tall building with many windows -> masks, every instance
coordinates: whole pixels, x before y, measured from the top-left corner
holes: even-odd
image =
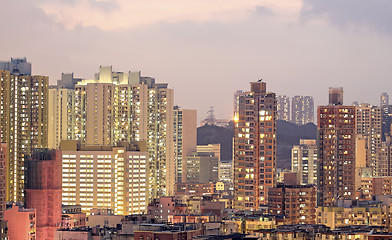
[[[74,112],[75,106],[74,102],[75,96],[73,89],[65,89],[53,87],[51,86],[48,91],[49,91],[48,112],[48,148],[55,149],[59,147],[61,140],[71,140],[75,138],[75,110]]]
[[[384,141],[386,140],[386,136],[390,134],[391,130],[392,118],[392,105],[383,105],[381,108],[382,113],[381,117],[382,125],[382,141]]]
[[[355,106],[346,106],[342,105],[342,96],[337,98],[334,94],[330,100],[330,105],[318,107],[318,147],[319,160],[318,193],[318,206],[331,206],[335,204],[338,199],[353,199],[355,190],[355,172],[356,130],[356,111]]]
[[[12,74],[17,75],[31,75],[31,63],[27,62],[27,58],[11,58],[11,60],[9,61],[0,61],[0,70],[4,70],[8,71]]]
[[[217,143],[217,144],[199,145],[197,145],[197,152],[204,152],[213,153],[215,157],[217,157],[219,161],[225,160],[226,159],[221,159],[221,144]]]
[[[83,80],[79,78],[74,78],[73,73],[62,73],[61,79],[57,81],[57,86],[49,86],[48,115],[48,148],[53,149],[58,148],[62,140],[70,140],[75,139],[75,87],[77,83]]]
[[[317,152],[317,147],[316,140],[310,139],[300,139],[300,145],[294,145],[292,149],[291,160],[291,168],[292,172],[295,172],[299,174],[299,184],[317,184],[317,173],[318,169]]]
[[[174,146],[175,170],[175,182],[178,183],[184,182],[182,181],[186,179],[186,159],[192,152],[196,151],[197,145],[197,110],[189,109],[182,109],[175,105],[174,110],[174,124],[173,128],[174,132],[173,134]]]
[[[378,172],[377,149],[381,147],[382,139],[382,111],[381,107],[373,106],[369,104],[363,103],[356,106],[356,134],[361,136],[366,137],[367,141],[368,154],[367,159],[368,159],[367,166],[373,169],[374,176],[378,176]]]
[[[148,193],[148,155],[143,146],[140,146],[122,143],[115,147],[107,146],[80,146],[76,140],[70,141],[62,141],[61,145],[62,155],[62,202],[66,205],[76,205],[81,204],[83,212],[88,212],[93,208],[108,208],[113,209],[114,213],[118,215],[139,214],[146,213],[147,209]]]
[[[48,77],[44,76],[14,75],[8,71],[0,70],[0,86],[1,96],[0,94],[1,114],[0,124],[1,130],[1,140],[7,143],[7,201],[23,201],[24,177],[24,163],[25,155],[30,155],[33,148],[43,148],[47,146],[48,140],[47,130],[48,120]]]
[[[290,99],[288,96],[284,95],[278,95],[277,98],[277,120],[291,121],[290,120]]]
[[[193,152],[191,155],[186,157],[186,183],[202,183],[217,182],[219,179],[218,171],[219,166],[219,162],[218,158],[213,153],[203,152]]]
[[[303,125],[312,122],[314,122],[314,102],[313,97],[309,96],[294,96],[292,99],[291,117],[291,121],[296,124],[299,125]]]
[[[6,150],[7,148],[6,143],[0,143],[0,231],[1,229],[2,231],[2,227],[1,223],[4,219],[4,213],[6,209],[6,183],[7,177],[6,179],[7,174],[6,155]],[[2,236],[2,233],[0,233],[0,236]]]
[[[388,94],[384,92],[384,93],[381,94],[380,99],[380,107],[382,107],[386,105],[389,105],[389,96]]]
[[[377,172],[379,177],[383,177],[392,176],[392,145],[391,136],[387,135],[385,140],[377,150],[378,161],[377,164]]]
[[[234,201],[235,209],[242,210],[256,210],[263,206],[265,206],[268,200],[268,189],[275,186],[276,146],[276,98],[275,93],[267,92],[266,87],[266,83],[260,80],[257,82],[251,82],[251,90],[245,93],[239,97],[239,103],[238,114],[235,119],[234,150]]]
[[[79,80],[75,86],[74,101],[75,116],[73,129],[74,139],[80,140],[82,145],[98,145],[113,146],[120,142],[143,141],[147,142],[149,177],[149,197],[154,198],[160,196],[174,194],[175,176],[175,168],[173,134],[174,119],[173,90],[168,88],[168,83],[156,83],[152,77],[142,77],[140,72],[114,72],[111,67],[100,67],[100,71],[96,74],[94,79]],[[56,120],[62,118],[56,116]]]

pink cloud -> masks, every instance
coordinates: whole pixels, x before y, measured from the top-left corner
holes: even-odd
[[[103,30],[117,30],[143,26],[160,22],[173,22],[188,21],[197,22],[220,21],[234,21],[244,19],[253,11],[260,6],[266,7],[275,13],[284,12],[297,12],[301,5],[301,0],[281,0],[277,1],[265,0],[112,0],[95,0],[95,3],[102,3],[115,6],[107,10],[100,8],[94,7],[94,2],[90,0],[80,0],[73,3],[74,4],[52,1],[46,1],[39,6],[47,15],[53,17],[56,22],[63,24],[69,29],[79,26],[86,27],[96,27]]]

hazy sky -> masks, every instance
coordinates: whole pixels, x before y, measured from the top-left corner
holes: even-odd
[[[170,87],[175,88],[175,104],[187,108],[198,109],[199,120],[205,117],[209,106],[215,106],[217,118],[231,118],[233,108],[233,94],[236,89],[249,90],[249,82],[263,78],[267,83],[267,88],[279,94],[293,95],[311,95],[315,97],[316,105],[327,104],[328,86],[344,87],[346,105],[356,101],[378,104],[381,91],[390,93],[392,70],[392,1],[388,0],[4,0],[0,17],[0,60],[7,60],[11,57],[27,57],[33,64],[33,74],[48,75],[53,85],[63,72],[74,72],[77,77],[92,78],[100,65],[112,65],[116,71],[142,71],[142,75],[155,77],[158,82],[168,82]]]

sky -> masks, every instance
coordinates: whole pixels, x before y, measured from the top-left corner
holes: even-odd
[[[50,76],[50,84],[55,84],[63,73],[74,72],[76,77],[92,78],[100,66],[112,65],[115,71],[141,71],[142,75],[154,77],[157,82],[167,82],[175,93],[175,104],[185,109],[197,109],[199,121],[206,117],[210,106],[214,106],[216,118],[231,118],[233,114],[233,95],[236,90],[249,90],[251,82],[262,78],[267,84],[267,89],[281,95],[312,95],[316,105],[327,105],[328,87],[344,87],[344,104],[350,104],[354,101],[365,102],[378,105],[381,92],[391,94],[392,54],[392,1],[388,0],[226,0],[10,0],[2,1],[2,10],[0,16],[0,60],[8,60],[12,57],[26,57],[33,65],[33,74]]]

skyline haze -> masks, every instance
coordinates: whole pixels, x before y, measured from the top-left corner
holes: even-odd
[[[186,5],[177,0],[166,1],[155,5],[149,2],[94,0],[70,1],[22,0],[3,2],[5,12],[0,17],[0,30],[13,37],[1,38],[0,44],[4,46],[0,59],[6,61],[13,57],[26,57],[33,66],[33,74],[49,75],[51,84],[56,84],[62,73],[74,72],[75,77],[92,78],[99,66],[111,65],[117,71],[141,71],[144,76],[154,77],[160,82],[167,82],[175,91],[175,104],[185,109],[198,109],[198,121],[205,118],[210,106],[215,106],[216,118],[231,118],[234,91],[248,89],[249,82],[262,78],[268,84],[270,90],[280,95],[309,95],[315,98],[315,106],[328,104],[328,87],[344,87],[344,104],[350,105],[354,101],[379,105],[379,99],[382,92],[392,93],[388,91],[388,79],[392,71],[388,65],[392,51],[391,35],[392,31],[392,17],[389,13],[392,8],[392,3],[380,0],[370,1],[337,1],[283,0],[278,3],[269,0],[243,1],[189,1]],[[16,11],[24,18],[15,18]]]

